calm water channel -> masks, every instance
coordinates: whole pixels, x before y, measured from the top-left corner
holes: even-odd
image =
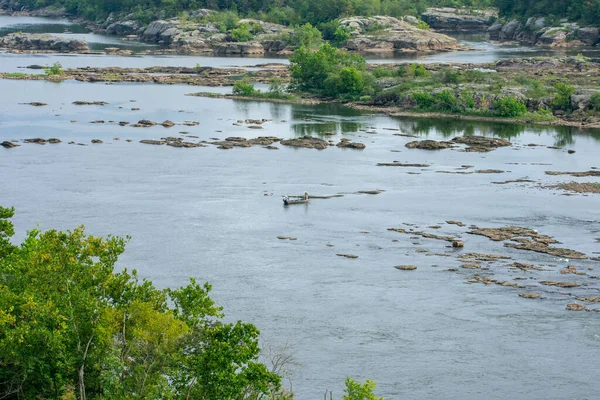
[[[600,296],[600,262],[589,260],[571,260],[503,247],[502,243],[466,234],[469,224],[481,227],[524,226],[554,237],[567,247],[597,258],[600,247],[599,195],[564,196],[562,191],[540,187],[567,181],[599,181],[592,177],[548,176],[544,171],[586,171],[599,166],[600,132],[575,129],[388,117],[361,113],[338,106],[289,105],[190,97],[185,94],[202,88],[179,85],[60,83],[2,80],[0,86],[0,141],[60,137],[60,145],[23,144],[15,149],[0,148],[0,205],[16,207],[17,240],[23,239],[26,229],[69,229],[83,223],[91,235],[132,235],[120,266],[134,268],[161,287],[183,285],[190,276],[213,284],[213,296],[231,319],[254,322],[271,345],[293,344],[298,364],[291,378],[298,400],[320,399],[327,388],[341,398],[344,377],[376,380],[379,394],[388,399],[595,399],[600,388],[596,375],[600,345],[600,320],[596,312],[566,312],[565,305],[582,296]],[[139,144],[139,140],[175,136],[195,141],[230,137],[321,135],[324,131],[336,131],[335,142],[344,137],[367,144],[363,151],[332,147],[324,150],[281,148],[275,152],[260,147],[220,150],[213,146],[185,149]],[[461,252],[504,254],[514,261],[544,266],[544,271],[513,271],[502,262],[481,273],[505,280],[524,278],[526,289],[466,283],[475,272],[459,268]],[[487,153],[470,153],[454,150],[431,152],[404,148],[413,139],[399,134],[440,140],[469,133],[510,139],[514,145]],[[461,237],[466,249],[454,252],[444,241],[417,238],[386,230],[392,226]],[[308,206],[282,207],[281,195],[306,192],[317,195],[343,193],[344,197],[313,201]],[[155,66],[160,58],[173,65],[194,65],[196,57],[101,58],[96,59],[130,67],[136,59]],[[198,126],[131,128],[108,121],[200,121]],[[28,55],[0,55],[0,70],[33,63]],[[232,125],[236,120],[270,118],[261,131]],[[538,284],[540,280],[577,281],[583,286],[562,290]],[[376,163],[396,161],[429,164],[420,168],[378,167]],[[447,174],[461,170],[462,165],[473,165],[472,170],[498,169],[501,173]],[[576,265],[586,276],[562,276],[557,271],[567,265]],[[74,106],[76,100],[104,100],[107,106]],[[517,296],[522,291],[542,292],[543,300],[529,300]],[[87,56],[75,56],[63,60],[99,65]],[[417,271],[398,271],[394,265],[417,265]],[[525,178],[533,183],[496,184],[492,183]],[[49,103],[44,108],[20,104],[34,101]],[[377,196],[356,192],[376,189],[386,190]],[[357,259],[339,258],[338,253],[359,255]],[[462,221],[465,228],[445,223],[449,220]],[[205,58],[226,65],[231,59]],[[295,237],[295,241],[277,240],[278,235]],[[105,143],[92,146],[91,139],[101,139]],[[106,120],[105,124],[89,124],[93,120]],[[69,140],[88,146],[68,145]]]

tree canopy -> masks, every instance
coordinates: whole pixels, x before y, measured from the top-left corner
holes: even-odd
[[[86,234],[83,226],[67,232],[32,230],[18,247],[8,241],[14,232],[11,220],[15,210],[0,207],[0,398],[123,399],[165,399],[180,398],[238,400],[244,399],[259,400],[279,392],[281,378],[259,361],[258,329],[252,324],[242,322],[224,323],[222,310],[209,296],[211,286],[207,283],[201,285],[192,278],[187,286],[177,289],[158,289],[148,280],[141,280],[134,271],[115,271],[115,264],[125,248],[127,238],[114,237],[100,238]]]

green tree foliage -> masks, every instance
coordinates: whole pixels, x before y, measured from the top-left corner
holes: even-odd
[[[333,1],[315,0],[155,0],[21,0],[19,4],[29,9],[51,6],[64,7],[68,12],[94,21],[108,17],[112,13],[133,14],[138,22],[145,24],[157,19],[177,16],[186,11],[195,11],[201,8],[205,8],[222,11],[229,11],[236,14],[264,17],[267,21],[289,25],[311,23],[313,26],[336,19],[354,15],[372,16],[379,15],[403,16],[408,14],[417,15],[430,6],[471,7],[478,8],[490,6],[494,1],[512,1],[510,0],[337,0]],[[237,22],[229,25],[228,30],[235,28]],[[587,2],[596,3],[600,0],[586,0]],[[594,7],[586,5],[586,10]],[[584,0],[576,0],[578,4]],[[219,25],[222,30],[225,25]],[[543,0],[548,4],[550,0]]]
[[[556,92],[554,98],[552,102],[552,106],[559,109],[570,110],[571,106],[571,102],[570,100],[571,96],[575,91],[575,87],[566,83],[562,82],[557,82],[554,87]]]
[[[320,31],[309,23],[303,25],[295,28],[291,35],[290,40],[291,44],[296,47],[305,47],[310,49],[315,47],[319,45],[322,41],[322,35]]]
[[[44,72],[47,76],[59,75],[63,75],[66,73],[65,72],[60,62],[56,62],[51,66],[46,66],[43,68]]]
[[[251,96],[256,93],[256,89],[255,89],[253,84],[251,84],[247,78],[245,78],[235,82],[233,87],[232,92],[235,95],[246,96]]]
[[[377,384],[373,381],[367,379],[364,384],[362,384],[348,377],[347,376],[345,383],[345,393],[342,399],[345,400],[384,400],[384,397],[377,397],[374,392]]]
[[[538,0],[534,1],[526,0],[495,0],[494,2],[502,15],[510,17],[519,17],[542,16],[549,17],[550,20],[565,18],[570,18],[571,20],[580,21],[588,24],[597,25],[600,23],[600,0]]]
[[[207,399],[259,399],[277,392],[280,387],[280,377],[259,362],[258,331],[254,325],[242,322],[224,323],[222,310],[209,296],[211,285],[200,285],[193,278],[188,286],[173,290],[155,288],[150,281],[139,279],[135,271],[115,272],[115,265],[128,240],[117,237],[100,238],[87,235],[82,227],[69,231],[31,231],[20,246],[12,246],[7,241],[14,231],[9,220],[14,210],[0,207],[0,398],[87,399],[163,399],[184,398]]]
[[[600,92],[597,92],[593,94],[590,99],[590,108],[591,108],[596,111],[600,111]]]
[[[494,108],[495,112],[498,116],[505,117],[517,117],[524,114],[527,110],[526,106],[520,100],[513,97],[508,96],[494,100]]]
[[[244,23],[245,24],[240,24],[237,28],[233,29],[232,29],[230,33],[233,40],[237,42],[246,42],[252,39],[253,35],[250,31],[250,27],[249,25]]]
[[[304,47],[297,49],[290,59],[290,68],[292,75],[292,87],[297,90],[323,94],[334,97],[345,98],[353,98],[371,94],[375,91],[373,76],[366,71],[366,62],[363,57],[349,54],[345,51],[337,49],[326,42],[318,51],[312,51]]]

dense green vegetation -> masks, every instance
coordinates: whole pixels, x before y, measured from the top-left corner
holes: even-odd
[[[325,43],[316,51],[301,47],[295,51],[290,60],[290,67],[292,79],[291,87],[295,90],[308,92],[343,99],[357,99],[363,96],[369,96],[375,93],[376,89],[375,81],[372,75],[366,71],[366,62],[364,58],[333,47],[329,43]]]
[[[281,378],[259,361],[258,330],[254,325],[242,322],[224,323],[222,309],[208,296],[212,286],[191,280],[190,285],[177,289],[158,289],[149,281],[139,279],[135,271],[115,272],[115,263],[124,249],[127,240],[119,237],[98,238],[87,235],[82,226],[69,232],[31,230],[20,246],[13,246],[8,239],[15,233],[9,219],[14,211],[0,206],[0,398],[120,399],[131,398],[150,399],[184,397],[203,399],[261,399],[276,393],[284,395],[280,388]]]
[[[115,265],[128,239],[117,237],[98,238],[86,234],[82,226],[70,231],[30,231],[21,245],[13,245],[10,240],[15,233],[11,219],[15,209],[0,207],[0,398],[7,399],[115,400],[132,399],[150,399],[293,400],[293,393],[281,388],[281,378],[278,374],[290,366],[280,361],[291,359],[289,354],[276,354],[271,369],[259,361],[258,330],[254,325],[242,322],[223,323],[223,310],[209,297],[211,286],[207,283],[200,285],[192,278],[187,286],[177,289],[158,289],[148,280],[140,280],[135,271],[115,271]],[[384,400],[374,395],[375,382],[368,380],[363,384],[347,377],[343,400]]]
[[[519,17],[542,16],[549,17],[552,22],[556,21],[561,18],[568,18],[573,21],[580,21],[589,24],[597,25],[600,24],[600,0],[494,0],[494,3],[498,8],[502,15],[510,17]]]
[[[269,21],[288,25],[309,22],[315,25],[345,16],[362,15],[366,16],[381,15],[401,16],[410,14],[415,15],[423,11],[428,6],[450,6],[485,7],[490,5],[493,0],[339,0],[333,1],[311,0],[24,0],[19,3],[30,9],[52,6],[65,7],[68,12],[93,20],[104,19],[112,12],[121,13],[135,13],[140,20],[147,22],[153,19],[173,17],[184,11],[194,11],[200,8],[205,8],[222,11],[227,10],[236,11],[240,15],[254,17]]]

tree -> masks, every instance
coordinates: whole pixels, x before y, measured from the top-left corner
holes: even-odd
[[[384,400],[383,397],[376,397],[374,391],[377,384],[373,381],[367,379],[364,384],[360,384],[360,383],[354,380],[347,376],[345,383],[345,395],[343,396],[343,400]]]
[[[150,281],[139,279],[135,271],[115,272],[115,264],[129,239],[116,237],[98,238],[86,234],[83,227],[64,232],[52,230],[46,232],[30,231],[21,246],[12,246],[7,240],[15,233],[10,219],[15,211],[0,207],[0,397],[25,398],[102,398],[106,399],[141,398],[145,399],[185,397],[191,394],[200,399],[220,398],[225,400],[254,399],[278,392],[281,378],[259,362],[258,329],[250,323],[224,324],[222,310],[209,296],[210,284],[199,285],[194,279],[185,287],[173,290],[155,288]]]
[[[296,47],[301,47],[312,48],[320,44],[322,40],[322,35],[320,31],[309,23],[303,25],[295,28],[291,36],[290,40],[292,45]]]
[[[304,47],[296,50],[290,59],[291,65],[292,87],[296,89],[316,93],[326,94],[333,97],[355,97],[364,94],[369,94],[374,90],[366,70],[366,62],[363,57],[349,54],[345,51],[334,48],[329,43],[325,43],[316,51],[312,51]]]

